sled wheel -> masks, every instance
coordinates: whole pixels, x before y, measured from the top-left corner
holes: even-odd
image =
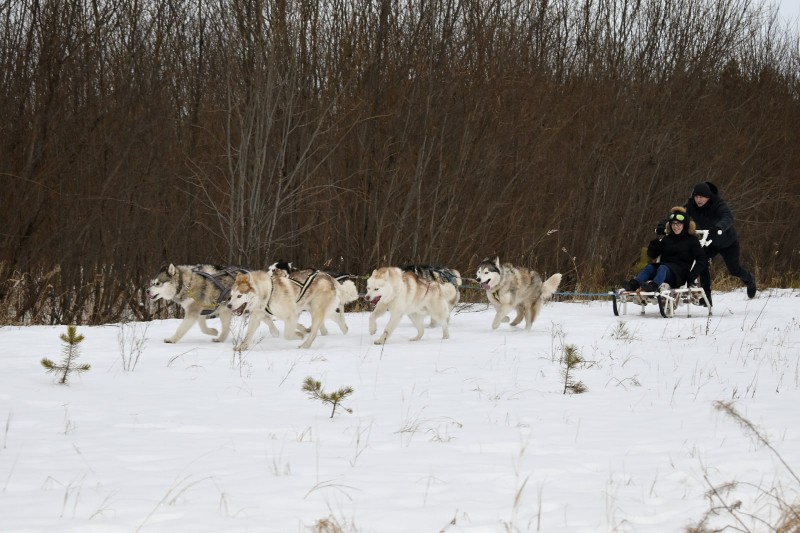
[[[612,290],[611,294],[612,298],[612,304],[614,316],[619,316],[618,305],[617,296],[617,292]]]

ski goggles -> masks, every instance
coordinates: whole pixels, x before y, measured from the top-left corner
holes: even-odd
[[[669,221],[672,222],[678,222],[682,223],[686,220],[686,216],[682,213],[677,212],[675,213],[671,213],[669,216]]]

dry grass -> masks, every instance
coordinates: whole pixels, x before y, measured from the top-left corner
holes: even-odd
[[[747,433],[774,455],[797,485],[793,496],[789,496],[783,486],[765,487],[729,482],[717,485],[713,485],[706,473],[705,480],[710,489],[705,493],[709,503],[709,509],[697,523],[689,525],[684,529],[684,533],[713,533],[725,530],[738,531],[748,533],[758,533],[762,531],[771,531],[777,533],[800,533],[800,503],[796,502],[800,479],[769,440],[764,432],[737,411],[733,403],[718,401],[714,407],[732,419]],[[768,503],[760,505],[756,511],[748,511],[745,505],[737,496],[737,489],[743,487],[753,489]],[[728,523],[721,529],[716,526],[720,520]],[[778,515],[777,522],[769,517],[774,515]],[[715,522],[714,527],[709,523]]]

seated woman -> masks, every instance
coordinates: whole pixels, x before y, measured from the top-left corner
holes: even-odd
[[[665,236],[652,240],[648,246],[647,255],[653,261],[642,270],[636,278],[623,283],[623,288],[628,291],[634,291],[638,289],[648,292],[657,292],[661,290],[668,290],[672,287],[678,287],[689,281],[695,280],[708,266],[705,255],[696,234],[695,222],[690,219],[684,207],[673,207],[668,217],[668,222]],[[654,261],[660,256],[659,262]]]

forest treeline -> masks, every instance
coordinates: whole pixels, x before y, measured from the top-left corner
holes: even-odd
[[[800,63],[797,33],[763,3],[731,0],[0,0],[0,196],[0,316],[5,323],[97,323],[154,316],[143,289],[163,263],[211,263],[263,268],[277,259],[360,274],[385,264],[431,263],[460,269],[468,278],[485,255],[564,275],[563,290],[600,290],[630,275],[655,226],[673,204],[685,203],[695,182],[713,180],[735,212],[745,265],[755,270],[760,283],[798,284],[800,253],[795,222],[800,218]]]

